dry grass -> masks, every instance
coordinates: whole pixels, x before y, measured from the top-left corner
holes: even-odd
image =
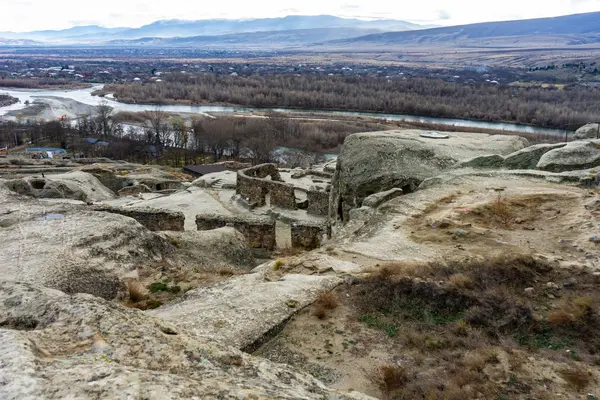
[[[127,285],[129,296],[129,300],[133,302],[139,302],[148,299],[148,292],[140,282],[135,280],[132,280],[127,283]]]
[[[320,319],[324,319],[328,317],[330,311],[336,309],[339,305],[339,299],[336,293],[332,292],[324,291],[318,294],[318,296],[313,308],[313,315]]]
[[[589,296],[579,296],[574,298],[565,300],[560,306],[560,308],[549,313],[547,320],[550,324],[557,325],[581,324],[594,312],[593,302],[593,298]]]
[[[561,377],[571,386],[580,391],[587,387],[591,381],[591,377],[589,373],[585,370],[577,367],[566,369],[560,372]]]
[[[412,379],[414,374],[406,367],[394,364],[387,364],[381,366],[370,373],[369,377],[373,383],[377,385],[382,392],[388,395],[394,391],[400,389],[408,382]]]
[[[286,263],[285,261],[281,259],[277,259],[273,265],[273,270],[275,271],[279,270],[283,265],[284,267]]]
[[[468,276],[462,273],[457,273],[459,274],[452,274],[448,280],[451,287],[456,288],[473,288],[474,284],[472,279]]]
[[[330,310],[336,309],[339,305],[339,299],[336,293],[332,292],[324,291],[319,294],[317,298],[316,303],[324,307],[325,309]]]
[[[217,269],[216,273],[220,276],[225,277],[229,277],[237,275],[241,275],[245,273],[244,272],[230,267],[225,267]]]

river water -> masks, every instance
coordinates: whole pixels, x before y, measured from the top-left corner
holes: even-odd
[[[23,109],[25,101],[34,102],[36,98],[51,97],[67,98],[88,105],[98,105],[104,100],[117,111],[139,112],[158,109],[168,112],[180,112],[196,114],[203,114],[211,112],[226,112],[247,113],[270,110],[289,114],[310,113],[324,117],[347,116],[365,117],[385,120],[414,122],[483,129],[503,130],[524,133],[563,136],[571,131],[500,122],[488,122],[457,119],[428,117],[398,114],[389,114],[362,112],[306,110],[279,108],[255,108],[228,106],[203,106],[130,104],[120,103],[110,98],[104,98],[90,95],[93,91],[102,88],[102,86],[96,86],[91,88],[72,90],[0,89],[0,93],[6,93],[18,99],[22,102],[9,106],[0,108],[0,116],[9,111]]]

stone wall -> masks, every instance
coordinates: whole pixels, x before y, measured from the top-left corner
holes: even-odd
[[[308,222],[302,221],[304,222],[296,222],[291,224],[291,239],[292,247],[297,249],[310,250],[321,247],[323,243],[323,237],[326,232],[326,226],[322,223]]]
[[[185,216],[182,212],[178,212],[148,208],[129,208],[105,206],[96,206],[92,208],[97,211],[109,212],[126,216],[134,219],[151,231],[184,231]]]
[[[223,227],[229,224],[244,235],[247,241],[249,246],[253,248],[258,248],[270,250],[274,249],[276,245],[276,238],[275,221],[268,218],[233,216],[227,216],[215,214],[198,214],[196,218],[197,229],[202,231],[207,230],[211,230]]]
[[[262,206],[266,204],[266,196],[270,195],[270,205],[288,209],[297,209],[296,204],[294,186],[282,181],[277,168],[276,164],[263,164],[238,171],[237,178],[236,193],[241,195],[250,205]],[[272,179],[265,179],[270,176]]]
[[[309,214],[321,216],[327,216],[329,208],[329,192],[325,191],[319,191],[311,190],[306,192],[307,194],[308,205],[307,212]]]

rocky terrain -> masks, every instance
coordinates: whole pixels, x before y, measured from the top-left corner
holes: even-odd
[[[600,281],[600,141],[590,137],[566,144],[532,146],[517,136],[451,133],[447,139],[426,138],[422,131],[406,130],[350,135],[336,163],[292,170],[270,165],[206,175],[196,180],[173,169],[100,159],[38,161],[22,158],[0,159],[0,337],[0,398],[264,399],[492,399],[595,398],[600,395],[598,288]],[[269,235],[276,241],[273,251],[255,238]],[[318,248],[306,251],[306,242]]]

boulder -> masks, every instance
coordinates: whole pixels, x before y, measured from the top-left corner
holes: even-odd
[[[494,155],[484,155],[475,157],[465,160],[461,161],[456,164],[455,168],[473,168],[477,169],[482,168],[500,168],[504,161],[504,157],[495,153]]]
[[[544,154],[540,159],[537,165],[537,169],[554,172],[560,172],[586,169],[595,167],[600,165],[600,140],[596,141],[579,141],[568,143],[566,146],[552,150]]]
[[[402,189],[394,188],[387,191],[382,192],[374,194],[368,197],[363,201],[362,205],[366,207],[376,207],[382,204],[402,195],[403,193]]]
[[[359,393],[343,393],[329,388],[315,378],[290,367],[246,354],[224,343],[203,341],[186,330],[136,309],[128,309],[93,296],[82,294],[72,295],[30,284],[0,281],[0,398],[8,400],[25,399],[82,399],[95,398],[118,399],[238,399],[285,399],[328,400],[373,399]]]
[[[19,194],[40,198],[69,199],[78,200],[87,202],[107,200],[115,197],[114,193],[107,188],[96,178],[91,174],[79,171],[75,171],[63,174],[49,175],[45,177],[37,176],[29,176],[19,179],[9,180],[4,183],[7,188]]]
[[[575,132],[573,136],[573,140],[592,139],[596,139],[600,138],[599,124],[595,123],[590,123],[580,128]]]
[[[420,137],[421,130],[401,130],[381,132],[363,133],[351,135],[346,139],[339,156],[332,184],[333,211],[343,220],[347,222],[350,210],[361,206],[364,199],[373,194],[399,187],[406,193],[412,192],[424,180],[450,168],[461,160],[492,153],[506,155],[523,148],[528,144],[526,140],[517,136],[494,135],[471,133],[450,133],[448,139],[442,140]]]
[[[552,150],[564,147],[567,143],[558,143],[556,144],[539,144],[531,146],[510,154],[504,158],[503,167],[509,169],[535,169],[541,157],[546,153]]]

